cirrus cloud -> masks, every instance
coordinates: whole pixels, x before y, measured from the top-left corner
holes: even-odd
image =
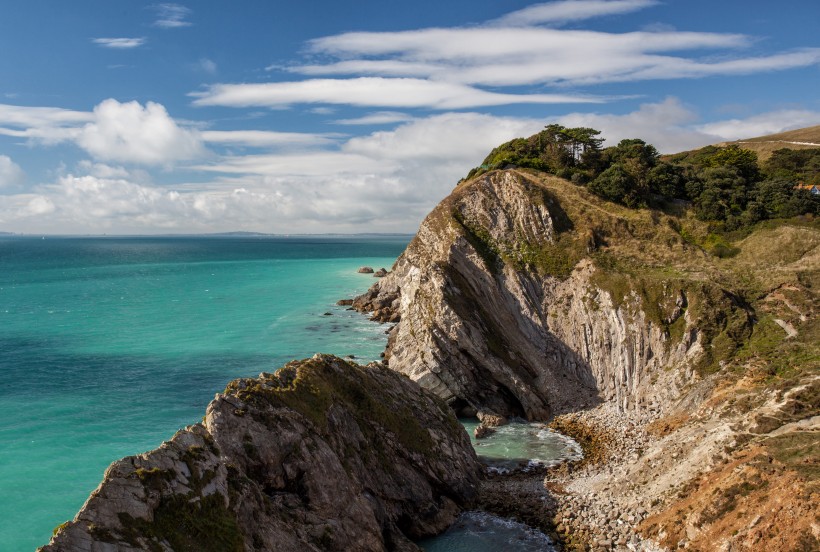
[[[186,19],[193,13],[191,9],[179,4],[171,3],[162,3],[153,6],[157,13],[157,17],[154,26],[166,29],[171,29],[192,26],[191,22]]]
[[[143,36],[140,38],[96,38],[92,39],[92,42],[102,47],[114,49],[130,49],[137,48],[145,44],[146,40]]]
[[[609,15],[628,13],[659,4],[657,0],[566,0],[532,5],[504,16],[490,23],[502,26],[533,25],[548,23],[561,23],[581,20]]]
[[[252,84],[217,84],[209,87],[203,92],[190,93],[195,99],[194,104],[200,106],[259,107],[285,107],[295,104],[313,104],[317,103],[347,105],[387,107],[404,107],[442,109],[461,109],[470,107],[518,104],[601,103],[605,99],[593,96],[564,94],[507,94],[487,91],[461,84],[421,79],[370,77],[362,77],[350,79],[316,79],[301,81]]]

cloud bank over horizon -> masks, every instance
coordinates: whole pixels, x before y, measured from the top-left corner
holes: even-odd
[[[473,112],[433,115],[404,122],[395,128],[353,137],[268,132],[183,130],[158,106],[133,106],[106,99],[93,112],[104,113],[101,124],[88,122],[74,140],[101,163],[83,162],[29,193],[6,196],[0,211],[0,224],[13,223],[24,232],[86,233],[93,228],[97,232],[120,233],[216,232],[240,229],[276,233],[345,232],[412,232],[436,202],[447,195],[469,169],[479,164],[493,147],[510,139],[539,132],[545,122],[534,118],[502,117]],[[732,119],[701,125],[696,112],[686,107],[679,99],[671,97],[657,103],[643,104],[635,111],[621,115],[573,111],[554,120],[567,126],[589,126],[601,130],[608,146],[626,138],[641,137],[665,152],[676,152],[722,141],[778,132],[820,122],[820,112],[788,110],[757,115],[746,120]],[[191,159],[188,169],[213,176],[202,181],[164,187],[138,168],[171,160]],[[206,151],[208,144],[238,144],[269,149],[264,152],[222,155]],[[0,194],[6,182],[20,181],[22,172],[9,157],[0,156]],[[137,147],[151,142],[143,140],[146,127],[162,129],[166,148]],[[110,161],[125,162],[126,167],[105,164]],[[122,138],[129,139],[130,147],[123,147]]]

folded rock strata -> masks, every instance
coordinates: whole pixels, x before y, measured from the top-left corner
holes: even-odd
[[[422,223],[418,233],[387,276],[354,301],[353,307],[385,322],[399,322],[391,331],[386,357],[391,369],[404,373],[466,415],[524,417],[541,421],[553,414],[591,406],[601,401],[614,401],[622,408],[660,404],[668,397],[677,397],[681,387],[691,380],[695,363],[711,360],[712,342],[717,335],[750,332],[752,314],[739,298],[704,278],[657,276],[636,271],[620,275],[618,266],[606,268],[612,257],[599,247],[667,250],[683,258],[698,258],[699,251],[689,250],[667,221],[657,220],[647,211],[629,211],[603,202],[561,179],[509,170],[493,172],[459,185]],[[663,370],[673,366],[684,367],[679,371]]]

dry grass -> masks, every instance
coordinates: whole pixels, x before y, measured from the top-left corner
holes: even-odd
[[[756,152],[760,161],[764,161],[771,157],[772,153],[776,150],[786,148],[796,150],[817,148],[820,143],[820,125],[754,138],[744,139],[716,144],[718,146],[724,146],[732,144],[736,144],[742,147]],[[796,144],[792,142],[805,142],[810,144]]]
[[[790,464],[781,462],[776,453],[773,457],[766,448],[755,446],[735,455],[728,463],[692,482],[688,489],[662,511],[646,519],[640,526],[641,533],[658,539],[661,544],[673,549],[683,539],[688,537],[687,549],[704,552],[717,549],[719,543],[732,542],[731,550],[755,551],[760,550],[817,550],[820,541],[812,534],[817,515],[813,507],[820,497],[815,486],[810,485]]]

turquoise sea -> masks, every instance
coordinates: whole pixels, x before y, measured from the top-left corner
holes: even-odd
[[[377,359],[385,344],[384,327],[334,303],[362,292],[376,280],[371,275],[356,274],[358,266],[390,267],[409,241],[409,236],[279,237],[36,238],[0,237],[0,529],[0,551],[29,551],[47,542],[54,527],[74,516],[111,461],[156,447],[178,429],[201,419],[208,402],[232,379],[275,369],[287,361],[323,352],[355,356],[360,363]]]

